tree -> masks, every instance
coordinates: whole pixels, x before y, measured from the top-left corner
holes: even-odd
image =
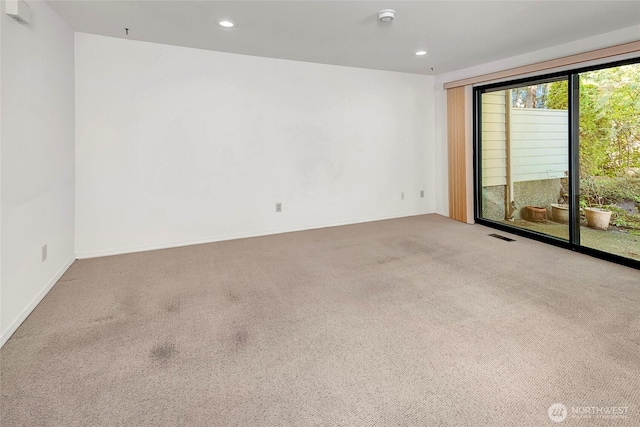
[[[547,108],[546,105],[547,94],[549,83],[543,83],[543,84],[527,86],[512,89],[512,106],[515,108]]]
[[[608,143],[605,149],[608,159],[606,170],[608,175],[623,175],[629,170],[640,167],[640,64],[635,64],[585,73],[584,80],[589,84],[593,84],[598,90],[597,96],[594,100],[599,119],[604,120],[607,125],[603,129],[607,136]]]
[[[621,176],[631,169],[640,168],[640,64],[635,64],[587,72],[580,75],[580,135],[580,176]],[[546,108],[568,110],[568,93],[567,80],[550,83],[546,104]]]

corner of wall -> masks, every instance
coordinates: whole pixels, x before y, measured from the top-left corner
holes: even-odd
[[[4,345],[18,328],[48,293],[63,275],[75,261],[75,258],[66,262],[53,276],[45,285],[41,290],[28,304],[13,321],[2,333],[0,337],[0,348]]]
[[[2,296],[0,304],[0,345],[4,344],[74,261],[74,206],[75,166],[73,30],[44,2],[33,2],[29,4],[34,18],[29,26],[14,21],[2,12],[0,16],[1,105],[0,116],[2,120],[0,170],[0,292]]]

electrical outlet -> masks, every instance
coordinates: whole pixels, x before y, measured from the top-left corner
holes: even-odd
[[[41,257],[43,263],[47,258],[47,250],[48,248],[46,244],[42,246]]]
[[[404,200],[405,196],[403,191],[401,194],[401,200]]]
[[[421,190],[420,193],[420,197],[423,198],[424,198],[424,190]]]
[[[281,212],[282,210],[282,203],[276,203],[276,212]]]

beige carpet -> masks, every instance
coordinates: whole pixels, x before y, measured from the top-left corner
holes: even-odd
[[[554,403],[563,403],[570,413],[562,425],[640,425],[640,272],[523,238],[511,243],[486,236],[494,230],[459,223],[432,215],[134,254],[77,261],[1,350],[1,426],[195,425],[226,426],[554,426],[546,411]],[[577,419],[570,411],[586,407],[626,407],[624,419]]]

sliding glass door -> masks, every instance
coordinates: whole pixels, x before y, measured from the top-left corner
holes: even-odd
[[[476,220],[481,223],[624,262],[628,259],[635,267],[640,257],[640,62],[585,70],[581,70],[483,87],[475,89],[475,180]]]
[[[640,64],[636,63],[579,73],[580,89],[579,103],[580,113],[580,149],[579,164],[581,212],[584,224],[581,241],[583,246],[625,257],[640,260]]]
[[[567,105],[550,107],[550,102],[558,91],[567,94],[567,79],[547,81],[486,91],[479,94],[482,111],[480,149],[481,183],[480,218],[569,241],[569,218],[568,214],[569,192],[569,135],[568,128],[569,118]]]

